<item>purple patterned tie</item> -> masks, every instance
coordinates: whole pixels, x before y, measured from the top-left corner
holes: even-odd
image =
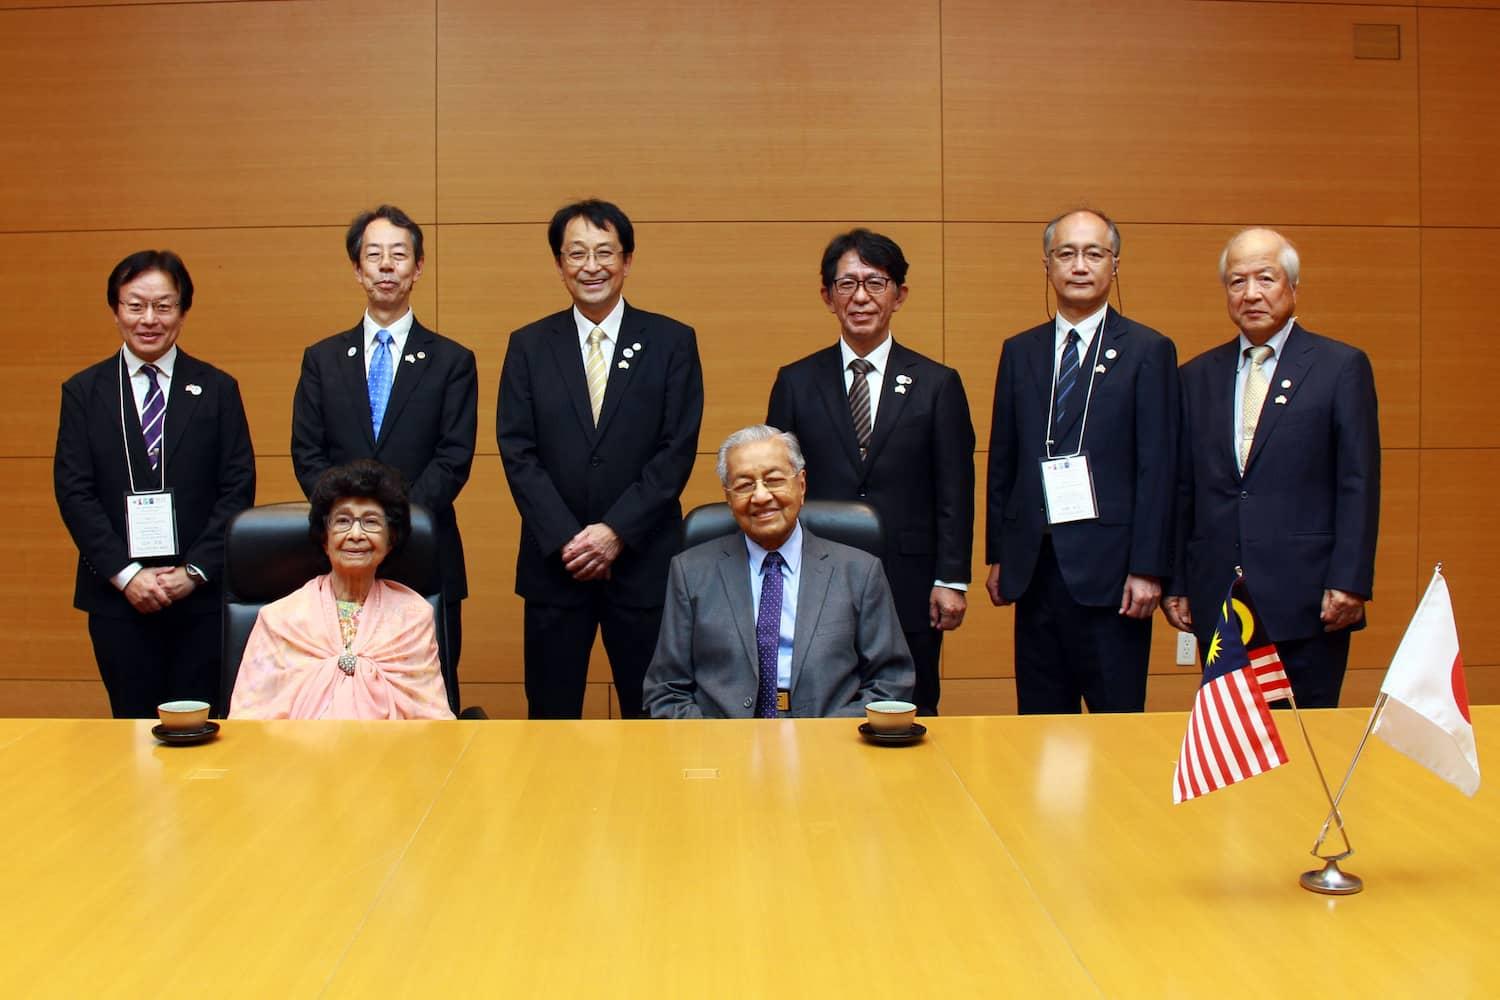
[[[156,470],[160,465],[165,406],[164,397],[156,378],[159,369],[154,365],[149,363],[142,366],[141,370],[147,377],[148,385],[141,415],[142,430],[151,469]]]
[[[772,551],[765,556],[762,568],[762,586],[757,618],[756,635],[759,670],[759,682],[755,710],[756,718],[776,718],[778,661],[783,582],[780,569],[783,560],[779,553]]]

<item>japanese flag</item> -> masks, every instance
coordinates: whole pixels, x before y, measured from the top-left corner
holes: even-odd
[[[1471,797],[1479,788],[1480,774],[1459,645],[1448,588],[1439,568],[1421,601],[1396,652],[1380,691],[1389,697],[1375,731],[1387,744],[1423,765]]]

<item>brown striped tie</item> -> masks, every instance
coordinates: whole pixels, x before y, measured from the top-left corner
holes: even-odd
[[[860,448],[861,460],[867,456],[872,434],[871,407],[870,393],[867,377],[868,373],[874,370],[874,365],[865,359],[857,357],[847,365],[853,373],[849,394],[849,400],[854,431]]]

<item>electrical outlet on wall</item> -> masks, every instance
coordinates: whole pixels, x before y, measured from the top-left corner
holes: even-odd
[[[1197,648],[1197,641],[1194,634],[1186,632],[1177,632],[1175,663],[1180,666],[1194,666],[1198,665]]]

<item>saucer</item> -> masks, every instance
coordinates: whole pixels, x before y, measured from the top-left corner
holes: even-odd
[[[871,728],[867,721],[859,726],[859,732],[867,741],[877,745],[892,746],[901,746],[910,745],[921,741],[927,731],[926,727],[918,723],[913,723],[910,729],[904,732],[896,733],[880,733]]]
[[[174,731],[168,730],[162,725],[154,726],[151,731],[153,735],[164,744],[177,746],[184,745],[192,745],[206,742],[215,738],[220,728],[219,724],[214,721],[209,721],[200,729],[181,731]]]

